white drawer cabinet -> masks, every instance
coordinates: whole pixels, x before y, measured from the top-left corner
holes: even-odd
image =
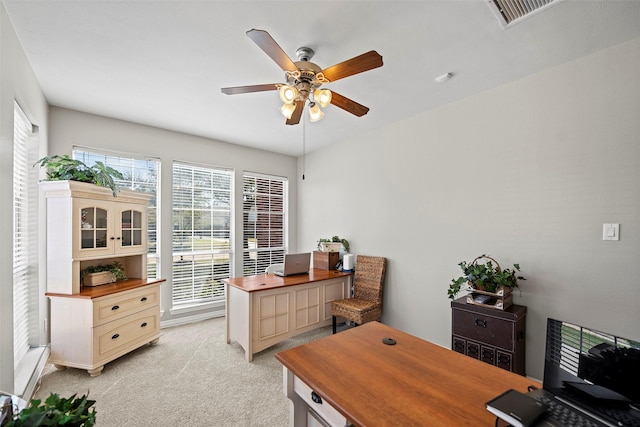
[[[300,283],[274,286],[265,285],[264,289],[248,291],[240,287],[227,284],[226,291],[227,333],[227,342],[236,341],[245,349],[245,359],[251,361],[254,354],[282,341],[302,333],[331,324],[331,302],[346,297],[350,294],[351,276],[340,273],[339,277],[330,277],[337,273],[312,270],[313,279],[299,279]],[[264,281],[280,280],[268,275],[259,275],[248,279],[251,280]],[[320,276],[330,278],[316,279]]]
[[[44,181],[39,184],[47,202],[47,295],[51,302],[51,360],[58,368],[71,367],[86,369],[91,376],[99,375],[107,363],[145,344],[158,342],[159,334],[160,312],[160,285],[163,279],[147,279],[147,204],[151,195],[122,189],[115,198],[110,189],[77,181]],[[81,272],[86,268],[119,262],[128,279],[117,283],[82,287]]]
[[[48,294],[51,300],[51,321],[54,326],[51,331],[51,360],[58,368],[71,367],[86,369],[92,377],[99,375],[103,369],[105,364],[147,343],[156,344],[160,333],[160,313],[159,298],[161,281],[146,280],[129,282],[125,285],[106,285],[114,291],[110,294],[106,288],[98,289],[105,295],[92,297],[91,293],[99,295],[94,289],[74,295]]]

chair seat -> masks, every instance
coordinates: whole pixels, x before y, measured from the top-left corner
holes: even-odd
[[[371,321],[380,320],[382,312],[382,308],[380,303],[357,298],[352,298],[348,299],[338,300],[332,302],[332,316],[341,317],[351,320],[358,324],[362,324]]]

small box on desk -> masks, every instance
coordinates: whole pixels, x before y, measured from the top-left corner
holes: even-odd
[[[313,251],[313,268],[325,270],[333,270],[336,266],[339,261],[340,257],[339,252],[329,252]]]

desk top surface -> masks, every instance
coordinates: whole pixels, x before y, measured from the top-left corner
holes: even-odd
[[[354,273],[346,273],[341,271],[333,270],[310,269],[309,273],[284,277],[278,276],[274,274],[265,274],[225,279],[223,281],[229,285],[247,292],[257,291],[287,286],[290,286],[336,278],[352,275]]]
[[[471,358],[400,331],[377,322],[370,322],[361,326],[291,349],[276,354],[276,358],[314,391],[357,426],[378,426],[419,425],[442,426],[460,425],[471,426],[489,426],[494,424],[496,418],[485,409],[485,402],[511,388],[526,392],[528,384],[542,387],[538,382]],[[382,339],[387,337],[395,339],[397,343],[393,345],[382,344]]]
[[[166,279],[159,279],[149,278],[147,279],[130,279],[125,281],[91,287],[82,287],[80,293],[76,294],[64,294],[47,292],[45,295],[49,297],[80,298],[81,299],[93,299],[111,295],[117,293],[143,287],[162,283],[166,281]]]

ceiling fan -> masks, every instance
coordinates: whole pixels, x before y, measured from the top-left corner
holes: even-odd
[[[382,56],[373,50],[327,68],[322,69],[317,65],[309,61],[314,53],[312,49],[307,47],[301,47],[296,51],[298,62],[293,62],[266,30],[251,29],[246,33],[261,49],[285,71],[286,84],[277,83],[221,88],[222,93],[229,95],[265,91],[278,90],[283,104],[280,110],[286,118],[286,125],[294,125],[299,123],[306,102],[309,101],[309,113],[311,122],[320,120],[324,114],[319,108],[318,104],[324,108],[331,104],[359,117],[367,114],[369,108],[358,103],[333,91],[321,88],[322,85],[328,83],[382,66]]]

